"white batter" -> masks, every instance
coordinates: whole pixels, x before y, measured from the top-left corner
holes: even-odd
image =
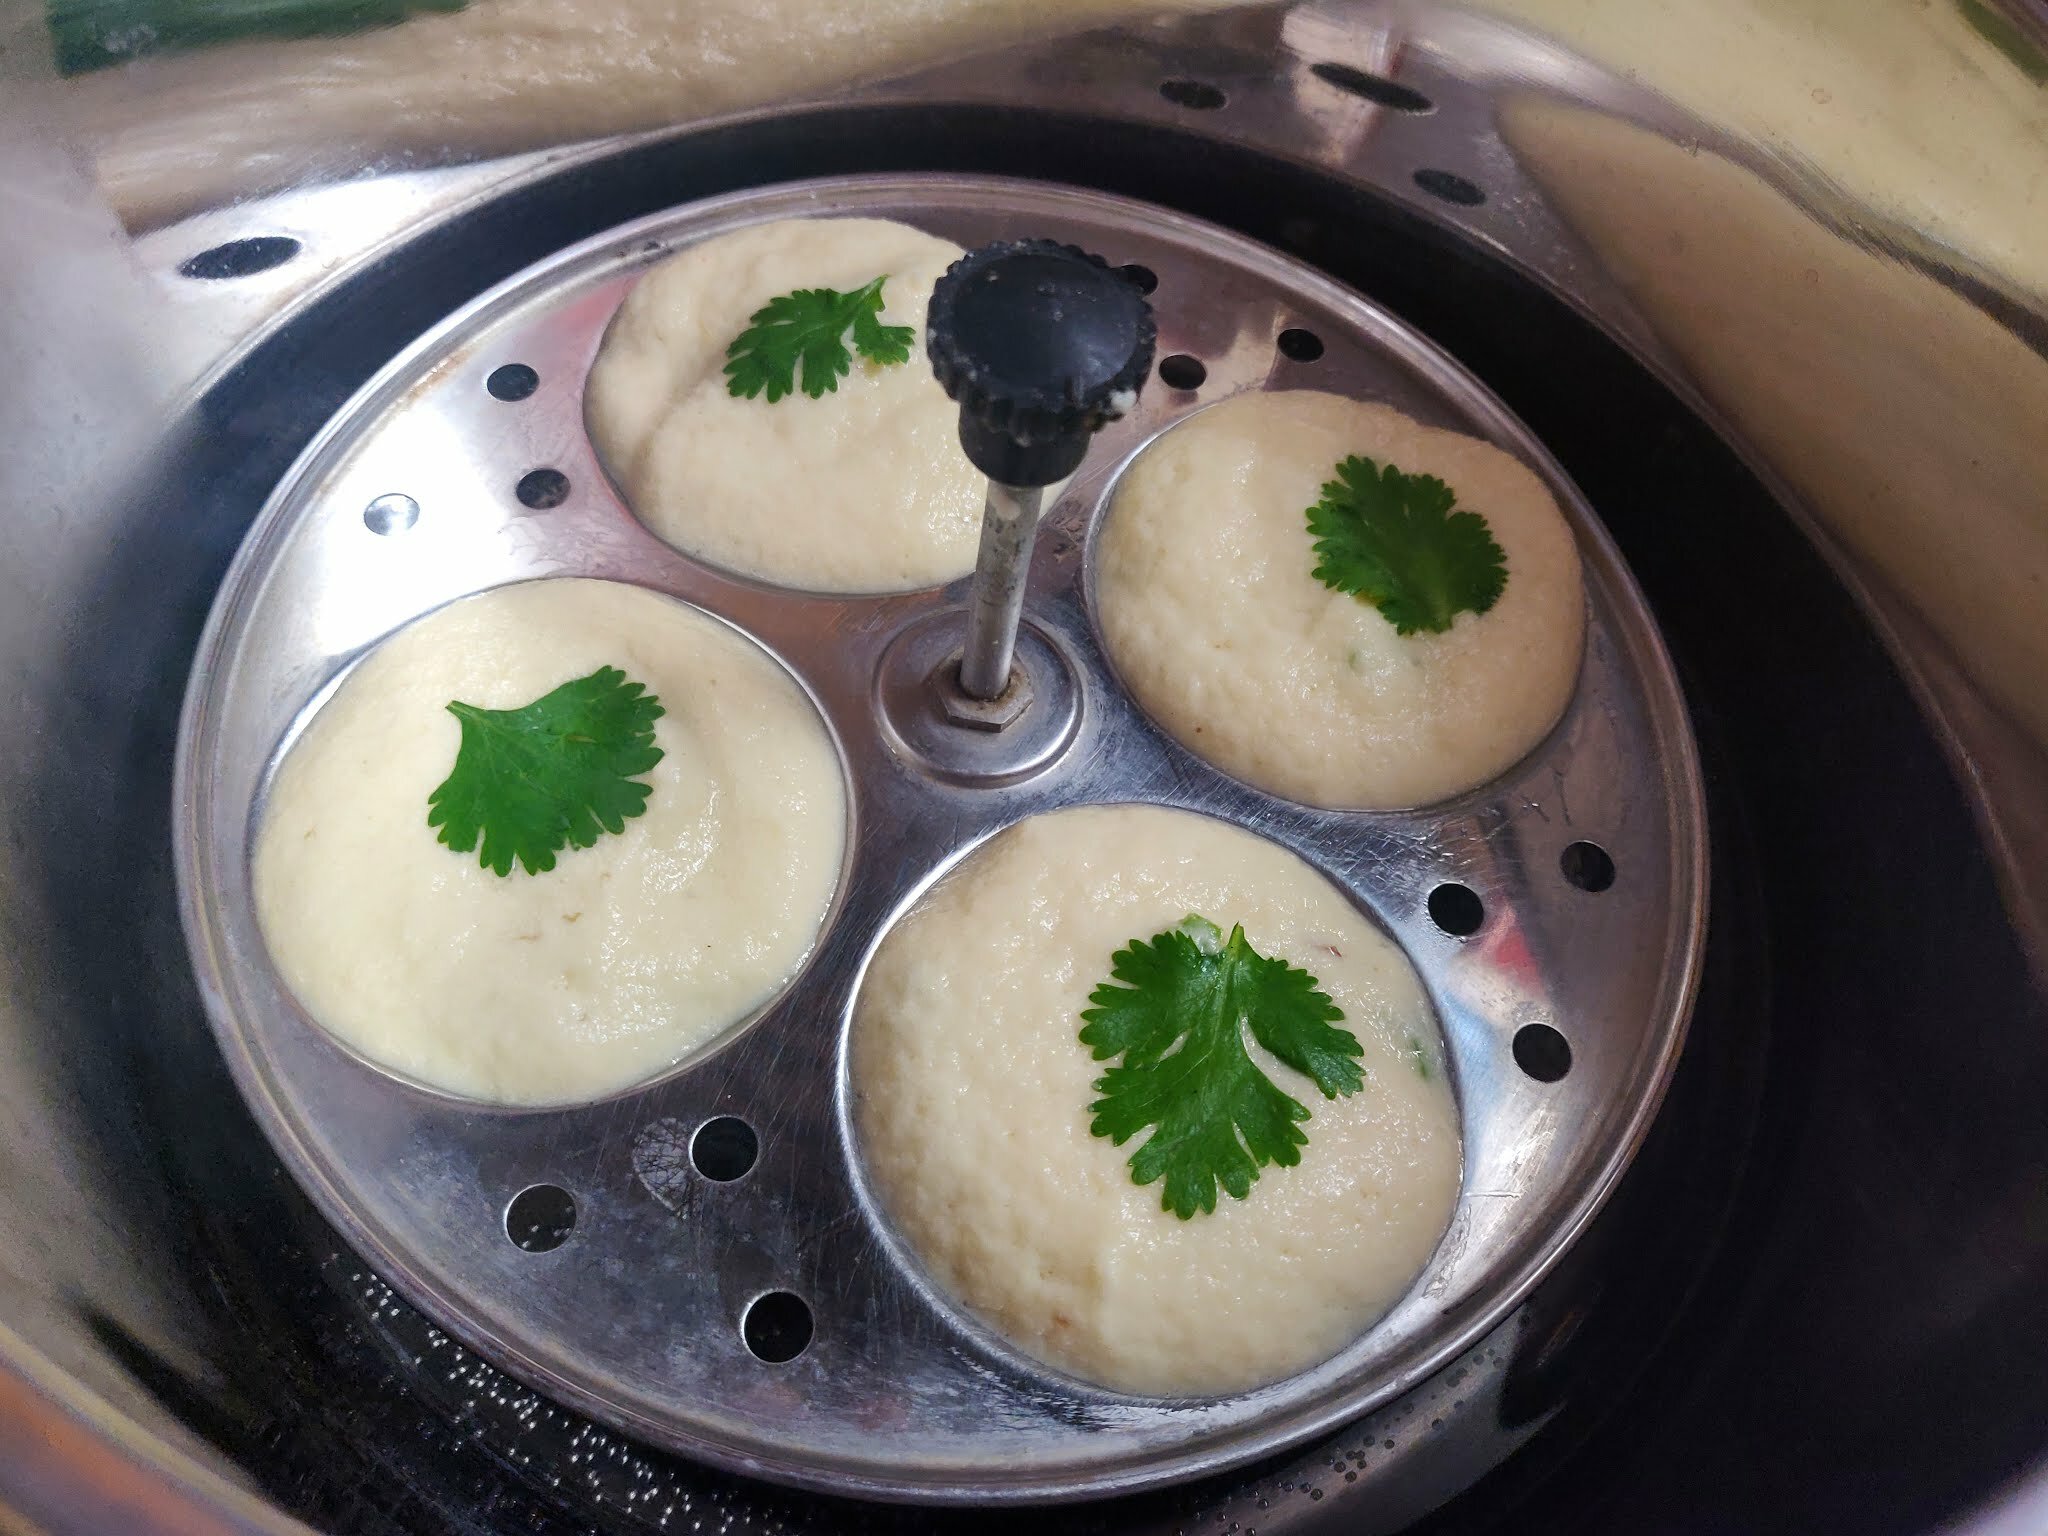
[[[447,606],[398,632],[359,665],[294,744],[275,776],[258,834],[253,875],[260,925],[282,978],[313,1018],[365,1056],[420,1082],[480,1100],[530,1105],[588,1100],[658,1073],[752,1012],[791,977],[813,947],[838,878],[845,832],[844,784],[836,752],[810,701],[779,665],[746,639],[697,610],[643,590],[604,581],[563,579],[509,586]],[[427,822],[429,794],[454,767],[460,733],[450,700],[508,710],[609,664],[646,686],[667,712],[653,726],[663,758],[639,779],[652,787],[645,812],[587,849],[565,848],[551,872],[498,876],[439,842]]]
[[[974,563],[986,487],[958,446],[958,409],[936,381],[924,354],[924,322],[933,284],[963,251],[947,241],[884,219],[798,219],[753,226],[690,247],[649,272],[632,291],[609,327],[586,387],[588,432],[634,511],[661,537],[697,558],[780,585],[831,592],[889,591],[936,585],[969,572]],[[882,322],[916,330],[911,358],[883,367],[858,357],[835,391],[813,400],[799,390],[776,402],[732,397],[724,371],[727,349],[764,303],[798,289],[857,290],[886,273]]]
[[[1460,1187],[1460,1134],[1433,1015],[1407,960],[1325,879],[1284,848],[1206,817],[1157,807],[1086,807],[1034,817],[998,835],[928,893],[881,944],[856,1002],[850,1070],[862,1155],[889,1215],[939,1285],[1027,1352],[1071,1373],[1126,1391],[1166,1395],[1227,1393],[1295,1373],[1328,1357],[1386,1312],[1414,1281],[1446,1227]],[[1161,1185],[1135,1186],[1127,1162],[1144,1137],[1117,1146],[1089,1132],[1092,1085],[1105,1069],[1079,1041],[1080,1014],[1118,949],[1171,927],[1193,911],[1223,927],[1242,922],[1253,948],[1309,969],[1363,1046],[1364,1089],[1336,1101],[1253,1045],[1253,1055],[1276,1084],[1311,1111],[1299,1165],[1265,1167],[1243,1201],[1219,1191],[1217,1210],[1184,1221],[1161,1208]]]
[[[1584,602],[1579,561],[1570,529],[1536,474],[1503,451],[1473,438],[1422,426],[1389,407],[1307,391],[1248,393],[1205,410],[1165,434],[1124,474],[1099,542],[1096,588],[1101,628],[1117,669],[1150,715],[1191,749],[1244,781],[1299,801],[1342,808],[1403,808],[1438,801],[1497,777],[1536,747],[1574,693],[1583,642]],[[1459,613],[1448,632],[1401,637],[1374,606],[1320,583],[1306,515],[1341,460],[1353,454],[1446,481],[1461,508],[1482,514],[1506,557],[1506,589],[1486,614]]]

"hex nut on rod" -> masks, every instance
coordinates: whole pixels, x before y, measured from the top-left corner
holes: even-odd
[[[950,723],[968,729],[989,732],[999,731],[1019,720],[1031,706],[1035,691],[1027,668],[1012,666],[1005,687],[993,698],[983,699],[966,692],[961,678],[963,651],[954,651],[926,679],[941,713]]]

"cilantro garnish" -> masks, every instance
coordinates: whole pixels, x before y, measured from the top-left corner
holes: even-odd
[[[803,393],[814,399],[837,389],[839,380],[849,372],[852,360],[844,340],[850,328],[854,348],[867,360],[881,366],[908,362],[915,334],[911,326],[883,326],[879,320],[885,274],[852,293],[826,289],[801,289],[771,300],[751,316],[749,326],[728,346],[725,368],[730,395],[752,399],[764,391],[771,404],[794,392],[800,363]]]
[[[1242,1200],[1265,1164],[1296,1165],[1308,1137],[1297,1127],[1310,1112],[1271,1081],[1248,1054],[1244,1030],[1274,1056],[1312,1078],[1327,1099],[1361,1089],[1360,1046],[1354,1035],[1332,1026],[1344,1017],[1308,972],[1255,952],[1238,925],[1225,941],[1218,926],[1192,914],[1178,926],[1115,952],[1110,981],[1094,988],[1079,1037],[1097,1059],[1124,1058],[1097,1080],[1091,1132],[1121,1145],[1150,1126],[1157,1129],[1129,1159],[1134,1182],[1142,1186],[1165,1177],[1161,1206],[1183,1219],[1215,1210],[1217,1185]]]
[[[1336,467],[1337,478],[1321,486],[1321,499],[1306,512],[1318,560],[1313,575],[1335,590],[1348,592],[1375,606],[1401,636],[1448,630],[1459,611],[1485,614],[1498,600],[1506,583],[1505,557],[1482,516],[1470,511],[1453,511],[1456,495],[1440,478],[1409,474],[1361,456],[1350,456]]]
[[[452,772],[429,796],[428,826],[439,827],[438,840],[459,853],[482,845],[478,863],[501,876],[508,876],[516,859],[532,875],[553,869],[560,849],[592,847],[601,831],[622,832],[625,819],[643,814],[651,787],[631,777],[652,770],[665,753],[654,745],[653,722],[665,713],[657,699],[608,665],[587,676],[563,684],[520,709],[492,710],[456,701],[445,706],[461,723],[460,746]]]

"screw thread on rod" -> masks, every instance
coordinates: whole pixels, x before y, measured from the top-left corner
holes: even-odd
[[[971,697],[987,700],[999,697],[1008,685],[1034,541],[1045,495],[1042,487],[1016,487],[990,481],[972,594],[967,638],[960,669],[960,688]]]

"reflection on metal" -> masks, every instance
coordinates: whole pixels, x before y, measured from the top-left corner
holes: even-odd
[[[1523,97],[1503,104],[1502,132],[1526,168],[1658,332],[1719,417],[1780,477],[1864,573],[1879,609],[1914,627],[1922,683],[1974,681],[1983,702],[1944,697],[1966,761],[2002,778],[2008,797],[1986,811],[2012,847],[2007,875],[2020,917],[2038,933],[2048,927],[2048,846],[2037,826],[2048,798],[2048,420],[2048,357],[2031,341],[1977,305],[1954,285],[1858,231],[1848,240],[1822,222],[1840,209],[1802,210],[1727,155],[1600,112]]]
[[[997,702],[1011,686],[1014,645],[1025,596],[1026,580],[1045,493],[1042,487],[1012,487],[990,482],[984,516],[975,584],[971,595],[968,629],[958,677],[960,688],[973,699]]]

